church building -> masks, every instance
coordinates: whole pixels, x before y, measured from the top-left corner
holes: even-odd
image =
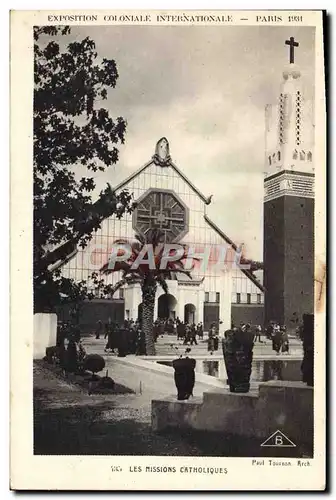
[[[290,48],[289,64],[285,68],[276,104],[266,106],[266,173],[264,181],[264,272],[265,300],[265,322],[276,321],[287,326],[292,331],[302,319],[303,313],[314,313],[314,147],[313,104],[305,99],[300,69],[294,60],[294,50],[300,45],[292,37],[284,43]]]
[[[103,221],[101,227],[94,235],[89,245],[83,250],[79,248],[76,254],[62,269],[63,275],[78,280],[86,279],[106,263],[114,242],[119,239],[133,240],[135,233],[143,233],[150,227],[160,228],[164,232],[166,243],[184,243],[201,253],[209,246],[212,256],[221,248],[225,246],[238,250],[235,244],[210,218],[207,213],[207,208],[213,198],[204,194],[185,176],[182,170],[171,159],[168,140],[162,137],[156,145],[155,152],[151,160],[114,188],[117,192],[126,188],[133,195],[137,206],[132,214],[126,214],[119,221],[114,215]],[[232,258],[225,269],[219,270],[215,267],[216,259],[210,258],[209,266],[198,266],[192,273],[192,279],[177,273],[174,279],[168,280],[169,293],[165,294],[162,289],[158,287],[155,307],[154,318],[179,318],[184,321],[193,322],[203,322],[206,331],[213,321],[222,321],[220,332],[230,328],[232,321],[239,324],[240,321],[263,324],[263,286],[252,271],[235,266]],[[111,300],[101,298],[97,289],[96,299],[84,307],[80,322],[84,328],[93,328],[98,320],[106,321],[108,317],[119,322],[124,319],[137,319],[141,310],[141,292],[138,283],[119,289]],[[121,278],[118,272],[104,277],[107,283],[115,283]]]

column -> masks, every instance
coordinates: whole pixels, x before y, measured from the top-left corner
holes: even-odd
[[[197,305],[196,303],[197,311],[197,323],[202,322],[204,325],[204,292],[203,288],[199,288],[198,290],[197,297]]]
[[[176,311],[176,316],[178,316],[181,321],[184,321],[184,314],[185,298],[185,294],[183,289],[179,288],[178,287]]]
[[[220,334],[223,335],[224,331],[231,327],[231,283],[232,285],[231,271],[225,271],[221,280],[221,285],[220,308],[220,320],[223,322],[220,326]]]

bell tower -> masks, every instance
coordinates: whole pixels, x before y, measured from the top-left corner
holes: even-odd
[[[314,156],[313,145],[314,139],[313,110],[312,103],[305,100],[299,66],[295,62],[295,50],[300,44],[292,37],[284,42],[289,48],[289,63],[284,69],[278,97],[276,104],[266,106],[264,205],[264,275],[265,297],[265,321],[274,320],[286,325],[289,330],[294,330],[304,313],[313,313],[314,303]]]

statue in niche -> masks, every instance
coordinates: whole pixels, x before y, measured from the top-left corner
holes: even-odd
[[[170,162],[171,159],[169,151],[169,145],[168,140],[164,137],[157,142],[154,157],[153,155],[154,163],[157,165],[163,166],[167,166]]]

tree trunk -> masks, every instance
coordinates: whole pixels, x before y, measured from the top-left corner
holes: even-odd
[[[146,277],[142,285],[142,302],[143,306],[142,311],[142,329],[145,337],[146,355],[156,355],[153,334],[154,311],[155,303],[155,297],[157,285],[154,279],[150,277]]]

